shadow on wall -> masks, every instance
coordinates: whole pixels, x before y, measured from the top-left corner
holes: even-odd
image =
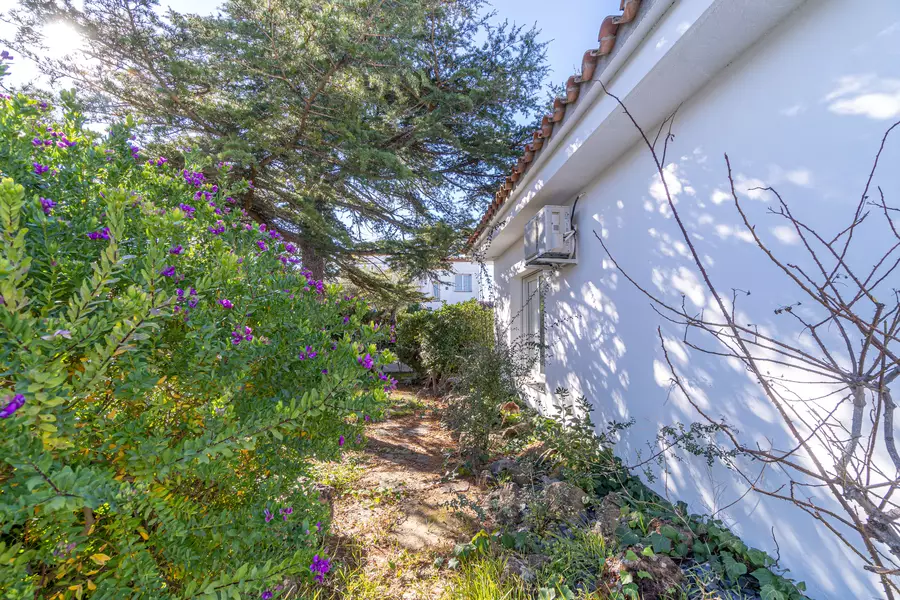
[[[705,266],[721,292],[735,291],[737,320],[772,336],[816,348],[797,321],[774,311],[802,300],[794,284],[765,258],[739,217],[731,199],[723,153],[730,153],[738,192],[758,233],[788,262],[811,267],[798,236],[788,222],[770,213],[775,196],[759,187],[775,186],[798,216],[823,233],[834,235],[851,221],[883,133],[900,115],[900,14],[886,3],[848,30],[837,1],[827,7],[805,7],[684,106],[676,118],[665,171],[666,181]],[[668,302],[698,313],[714,310],[684,240],[674,224],[661,181],[644,147],[631,149],[586,190],[577,210],[581,263],[552,278],[547,295],[547,388],[565,387],[592,400],[597,424],[637,419],[618,444],[618,454],[634,465],[657,450],[656,435],[662,426],[703,420],[682,394],[676,392],[656,333],[659,326],[676,369],[689,383],[703,410],[739,429],[744,440],[782,448],[793,447],[784,424],[740,361],[702,354],[683,344],[684,330],[660,317],[650,306],[650,301],[618,273],[591,232],[601,235],[618,263],[641,285]],[[654,488],[675,500],[686,500],[693,510],[722,518],[750,543],[774,553],[776,537],[785,564],[809,583],[813,598],[871,597],[881,593],[876,582],[861,570],[861,561],[803,512],[780,501],[747,494],[747,483],[728,469],[699,460],[679,460],[673,452],[655,472]],[[872,187],[881,186],[889,205],[900,206],[900,137],[898,133],[887,145]],[[497,260],[498,313],[508,319],[517,309],[519,275],[510,260]],[[891,241],[888,235],[872,235],[860,242],[847,262],[870,267]],[[774,490],[787,481],[782,473],[747,462],[743,466]],[[805,385],[806,398],[828,395],[828,385]],[[853,41],[848,49],[834,49],[831,31]],[[884,280],[880,291],[889,296],[897,278]],[[827,503],[825,490],[811,489],[805,492]],[[797,415],[821,407],[796,404]],[[714,339],[691,339],[714,350]],[[828,342],[844,344],[832,330]],[[848,416],[850,407],[838,407],[838,416]],[[512,324],[512,339],[521,332]],[[812,314],[800,304],[799,314]],[[809,460],[798,451],[797,461]]]

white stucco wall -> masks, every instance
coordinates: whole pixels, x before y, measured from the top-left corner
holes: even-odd
[[[491,270],[490,262],[482,267],[479,263],[471,261],[454,260],[452,264],[452,271],[441,275],[440,279],[436,282],[430,281],[422,281],[419,289],[424,294],[431,296],[433,292],[433,283],[438,283],[440,287],[440,299],[424,303],[427,308],[436,309],[445,304],[453,304],[466,301],[471,299],[488,300],[487,292],[490,288],[489,274]],[[472,281],[472,288],[470,292],[459,292],[455,290],[455,274],[464,274],[471,275]]]
[[[785,256],[803,260],[797,240],[777,217],[766,214],[773,198],[748,189],[757,185],[775,185],[797,214],[831,233],[845,227],[856,206],[883,133],[900,115],[900,2],[889,0],[861,3],[844,0],[810,0],[690,97],[679,109],[669,153],[672,190],[712,276],[722,291],[738,288],[753,292],[740,303],[750,321],[787,337],[799,332],[792,321],[774,316],[774,309],[800,300],[783,274],[771,267],[749,239],[728,196],[723,152],[729,152],[742,196],[760,233]],[[658,325],[667,337],[678,341],[683,333],[650,310],[649,301],[614,270],[592,232],[600,232],[621,266],[643,285],[676,304],[685,293],[689,306],[698,310],[711,304],[661,195],[653,164],[643,147],[617,148],[621,156],[583,189],[577,208],[580,262],[552,277],[546,302],[549,352],[546,367],[546,390],[566,387],[591,399],[597,421],[636,419],[635,425],[625,432],[616,451],[628,461],[644,454],[661,426],[702,420],[689,404],[669,393],[669,377],[657,336]],[[774,553],[772,527],[781,549],[782,562],[809,585],[811,597],[820,599],[879,598],[883,595],[875,580],[865,575],[857,559],[803,512],[780,502],[751,495],[718,515],[750,544]],[[773,439],[779,447],[791,447],[783,426],[744,370],[681,346],[672,353],[679,369],[703,390],[710,412],[727,420],[752,437]],[[721,468],[708,469],[702,461],[671,463],[668,475],[652,486],[674,500],[686,500],[694,512],[712,513],[734,502],[747,488],[736,476]],[[500,321],[508,322],[521,309],[524,268],[521,243],[513,243],[493,260]],[[900,204],[900,134],[886,148],[875,182],[895,206]],[[667,44],[663,32],[678,25],[669,21],[644,42],[644,49]],[[549,410],[555,398],[548,392],[534,398]],[[508,332],[511,340],[521,333],[521,320],[514,320]],[[554,204],[572,203],[573,195],[551,199]],[[874,251],[883,240],[865,239]]]

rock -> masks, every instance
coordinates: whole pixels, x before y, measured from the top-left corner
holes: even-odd
[[[505,439],[510,439],[522,436],[528,433],[530,428],[529,424],[524,422],[509,427],[502,431],[502,437]]]
[[[493,462],[489,465],[488,469],[493,476],[498,477],[505,473],[515,474],[521,471],[518,465],[515,461],[504,458]]]
[[[621,513],[621,508],[623,501],[619,493],[611,492],[604,497],[597,511],[597,520],[592,527],[592,532],[598,535],[610,543],[614,539],[615,531],[619,524],[619,520]]]
[[[543,489],[543,500],[546,506],[548,518],[571,523],[576,523],[583,518],[587,494],[578,487],[566,482],[559,481],[550,484]]]
[[[516,576],[526,583],[530,583],[536,580],[536,574],[550,558],[543,556],[534,554],[521,558],[514,556],[509,557],[503,568],[503,573],[504,579],[512,576]]]
[[[534,570],[529,567],[526,562],[516,557],[509,557],[504,565],[502,573],[504,579],[507,579],[511,577],[517,577],[527,584],[532,582],[537,578]]]
[[[517,524],[521,520],[524,503],[521,496],[521,488],[515,483],[506,483],[498,488],[490,494],[489,498],[490,504],[494,510],[498,523],[509,526]]]
[[[503,413],[516,414],[520,412],[521,410],[517,403],[513,401],[509,401],[500,407],[500,411]]]
[[[477,485],[481,487],[486,487],[492,484],[494,480],[493,476],[489,470],[486,469],[481,471],[477,479]]]
[[[676,589],[684,578],[684,574],[677,564],[668,556],[663,554],[657,554],[650,557],[640,555],[638,560],[626,560],[623,553],[607,559],[606,568],[610,573],[621,578],[624,573],[631,573],[639,588],[639,597],[643,600],[661,600],[670,596],[666,595],[674,588]],[[648,573],[651,577],[640,577],[635,574],[642,571]]]

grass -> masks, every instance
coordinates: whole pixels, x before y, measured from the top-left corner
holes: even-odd
[[[590,531],[579,529],[573,531],[573,537],[554,536],[547,540],[547,554],[550,560],[541,571],[540,576],[542,580],[551,581],[559,578],[573,588],[580,584],[586,584],[591,588],[595,587],[598,577],[602,571],[609,553],[605,542],[602,537]]]
[[[446,593],[442,600],[526,600],[531,598],[522,582],[516,578],[503,578],[503,568],[506,562],[503,558],[487,556],[461,564],[458,572],[452,577],[450,589]]]
[[[351,493],[355,485],[365,472],[360,458],[352,455],[346,455],[341,462],[316,462],[312,464],[311,471],[316,481],[332,487],[338,495]]]

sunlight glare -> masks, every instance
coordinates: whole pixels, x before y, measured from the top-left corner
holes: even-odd
[[[47,49],[47,57],[52,58],[59,59],[79,49],[82,43],[82,39],[79,33],[68,23],[61,21],[57,21],[49,24],[43,29],[43,34],[44,38],[43,42]]]

